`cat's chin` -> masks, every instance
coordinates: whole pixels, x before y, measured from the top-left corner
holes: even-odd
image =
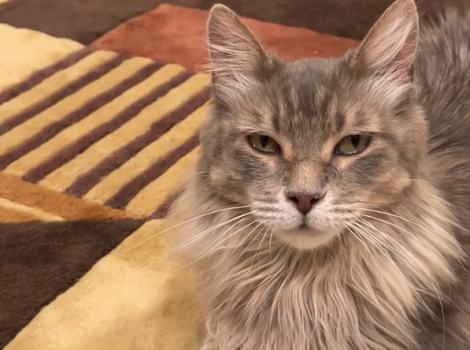
[[[331,242],[334,238],[338,236],[337,232],[331,231],[319,231],[308,229],[300,229],[298,230],[294,230],[282,231],[278,232],[277,236],[281,241],[290,245],[295,248],[302,250],[312,250],[319,247],[326,245]]]

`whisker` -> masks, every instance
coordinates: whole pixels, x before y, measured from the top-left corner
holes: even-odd
[[[222,240],[211,250],[210,250],[198,258],[194,261],[182,267],[181,269],[185,268],[199,261],[209,254],[213,252],[219,246],[224,242],[228,240],[236,234],[246,228],[255,223],[257,221],[252,221],[252,222],[231,234],[227,237]]]
[[[361,215],[363,216],[374,220],[376,220],[386,224],[396,228],[408,234],[409,235],[413,235],[412,233],[401,227],[397,225],[392,223],[385,220],[380,219],[366,214]]]
[[[373,233],[373,232],[361,225],[362,229],[362,233],[365,237],[369,237],[368,241],[376,247],[381,250],[385,257],[390,261],[392,265],[403,278],[405,282],[409,285],[412,290],[424,292],[420,289],[415,288],[404,274],[403,272],[389,254],[388,254],[375,243],[374,242],[380,241]],[[405,265],[414,270],[414,268],[401,257],[392,247],[388,247],[389,250],[393,252],[396,257],[402,261]],[[422,297],[417,293],[416,296],[423,306],[426,307],[426,304]],[[390,242],[395,243],[395,247],[402,251],[402,247],[396,242]],[[383,237],[388,238],[387,236],[378,230],[374,227],[373,227],[376,231],[376,232],[380,233]],[[369,224],[368,222],[360,219],[363,224]],[[365,233],[368,232],[368,234]]]
[[[265,233],[264,232],[263,236],[258,246],[257,253],[255,253],[259,256],[260,249],[264,241],[264,240],[266,237],[269,230],[268,226],[267,228],[266,226]]]
[[[388,248],[394,253],[394,257],[395,256],[416,273],[419,274],[419,270],[418,270],[405,261],[401,254],[397,254],[393,247],[397,248],[399,249],[397,250],[403,251],[403,246],[398,242],[396,240],[380,231],[380,230],[369,222],[363,219],[359,219],[363,224],[367,225],[376,232],[380,234],[382,239],[386,240],[389,244],[393,245],[394,246]],[[372,235],[372,231],[368,230]]]
[[[380,208],[378,208],[382,210],[377,210],[365,208],[362,208],[359,210],[364,211],[371,212],[388,215],[389,216],[397,218],[404,221],[412,224],[424,230],[425,230],[424,226],[398,215],[387,212],[384,210]]]
[[[238,244],[232,253],[233,256],[234,252],[241,248],[246,240],[262,225],[268,221],[269,220],[266,220],[261,222],[249,233],[248,233],[244,239]],[[245,247],[245,249],[241,255],[243,255],[243,254],[246,249]],[[239,258],[235,261],[237,262],[240,257],[239,255]]]
[[[244,219],[245,218],[243,218],[236,222],[232,225],[226,230],[220,234],[220,236],[216,238],[212,244],[208,247],[209,249],[215,244],[219,242],[219,241],[224,239],[224,235],[228,233],[231,229],[241,223]],[[253,223],[255,222],[254,220]],[[204,252],[206,251],[205,249]]]
[[[270,257],[272,258],[272,240],[274,232],[274,230],[272,227],[270,230],[269,246]]]
[[[366,243],[361,239],[361,235],[360,231],[361,231],[361,226],[358,224],[352,224],[352,227],[354,230],[350,230],[350,231],[359,242],[367,249],[369,253],[373,258],[376,263],[377,265],[378,263],[374,255]],[[355,230],[360,230],[359,231],[360,232],[355,232]],[[373,242],[372,244],[375,246],[375,245]],[[366,239],[365,236],[364,239]],[[364,236],[363,234],[362,236]]]
[[[202,232],[179,244],[175,247],[171,249],[160,257],[147,265],[143,268],[147,268],[148,266],[153,264],[166,258],[179,249],[180,249],[193,242],[201,238],[207,234],[214,231],[215,230],[226,225],[231,222],[238,220],[243,217],[245,217],[253,213],[251,212],[243,214],[242,214],[234,218],[228,220],[220,224],[218,224]]]
[[[255,236],[245,248],[238,257],[236,261],[237,263],[240,259],[244,254],[251,246],[256,239],[262,234],[263,230],[259,230]],[[263,223],[267,221],[267,220],[263,222]]]
[[[411,254],[407,254],[408,257],[412,259],[421,267],[421,271],[425,274],[429,282],[433,287],[435,291],[437,297],[441,306],[441,310],[443,311],[443,306],[439,291],[431,276],[427,271],[424,265],[416,258]],[[366,221],[361,219],[363,223],[367,224],[377,232],[381,234],[383,238],[385,238],[388,242],[392,244],[402,252],[404,251],[403,246],[396,241],[396,240],[380,231],[375,226],[370,223]],[[405,260],[402,254],[398,254],[395,252],[395,256],[399,259],[409,268],[417,274],[420,274],[420,271],[418,270]],[[422,303],[424,307],[428,307],[427,306],[423,299],[419,296],[417,296]],[[419,289],[420,292],[425,293],[425,290]]]
[[[193,221],[207,216],[225,211],[239,209],[249,208],[251,206],[247,205],[246,206],[242,206],[226,208],[210,212],[193,218],[180,223],[164,230],[156,234],[149,237],[130,248],[124,252],[120,255],[119,254],[119,258],[123,256],[136,248],[152,239],[156,238],[162,234],[185,224]]]
[[[373,234],[370,230],[368,230],[358,222],[357,224],[360,231],[358,234],[362,235],[366,241],[370,242],[373,246],[380,250],[385,258],[387,258],[398,273],[403,277],[405,282],[413,289],[414,289],[410,282],[392,258],[378,243],[381,243]],[[368,247],[367,244],[363,244],[369,252],[373,258],[376,264],[379,265],[374,255]],[[418,294],[418,297],[424,305],[424,301]],[[370,233],[366,233],[367,230]]]
[[[266,236],[268,231],[268,227],[266,227],[264,231],[264,233],[257,248],[255,253],[252,257],[250,267],[250,271],[251,271],[253,267],[254,261],[255,258],[258,257],[258,262],[259,260],[259,252],[262,245]]]

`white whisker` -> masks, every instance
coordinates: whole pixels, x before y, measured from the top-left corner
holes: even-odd
[[[191,263],[184,266],[181,268],[185,268],[201,260],[205,257],[211,253],[216,249],[224,242],[228,240],[233,236],[251,225],[255,223],[255,221],[252,221],[252,222],[231,234],[227,237],[226,237],[222,240],[215,246],[210,250]]]
[[[159,258],[150,263],[143,268],[145,268],[159,261],[168,257],[169,256],[173,253],[191,243],[203,237],[207,234],[219,228],[224,226],[229,223],[241,219],[239,218],[245,217],[253,213],[251,212],[247,212],[249,213],[242,214],[234,218],[228,220],[220,224],[214,226],[202,232],[197,234],[186,241],[179,244],[164,254]]]
[[[249,208],[251,206],[245,205],[247,206],[240,206],[221,209],[210,212],[193,218],[182,222],[178,224],[164,230],[156,234],[149,237],[130,248],[124,252],[120,255],[119,254],[119,258],[123,256],[136,248],[152,239],[153,239],[159,236],[164,233],[176,228],[185,224],[199,219],[207,216],[210,215],[226,211],[228,210],[241,209]]]

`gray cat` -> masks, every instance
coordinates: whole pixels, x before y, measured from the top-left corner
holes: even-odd
[[[190,174],[172,211],[172,218],[184,222],[176,234],[176,248],[198,272],[201,304],[205,311],[207,335],[201,350],[470,350],[470,276],[468,271],[470,207],[470,15],[447,11],[434,23],[419,28],[416,8],[413,0],[397,0],[379,19],[358,49],[336,60],[310,59],[287,63],[267,52],[250,31],[232,11],[219,4],[212,9],[208,25],[208,38],[213,86],[213,107],[201,131],[201,152],[194,171]]]

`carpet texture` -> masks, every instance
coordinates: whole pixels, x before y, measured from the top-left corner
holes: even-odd
[[[192,75],[177,65],[162,65],[143,58],[128,59],[111,52],[82,49],[47,68],[47,75],[42,72],[28,79],[4,93],[5,98],[18,95],[5,101],[0,107],[0,169],[6,174],[10,174],[53,190],[145,216],[162,217],[165,204],[176,184],[172,181],[177,173],[186,171],[194,156],[198,141],[197,132],[207,110],[209,78],[205,75]]]
[[[111,0],[0,0],[0,287],[0,347],[9,350],[148,350],[196,350],[203,336],[200,312],[193,303],[194,287],[191,276],[168,259],[167,233],[161,234],[169,224],[164,218],[175,196],[182,175],[189,171],[198,153],[198,132],[208,108],[210,78],[199,70],[206,61],[204,38],[210,0],[173,0],[167,5],[158,0],[115,1]],[[307,57],[335,57],[356,46],[371,24],[392,0],[277,0],[275,6],[267,0],[221,0],[249,18],[244,19],[266,47],[287,61]],[[437,0],[421,0],[418,5],[425,20],[434,14],[444,3]],[[467,0],[448,0],[445,5],[466,7]]]
[[[190,278],[166,261],[152,263],[167,250],[164,237],[158,237],[123,255],[125,251],[158,232],[173,195],[181,174],[187,172],[197,153],[197,132],[207,110],[209,76],[190,73],[178,64],[164,64],[140,57],[123,56],[111,51],[96,50],[66,39],[57,39],[35,31],[0,25],[0,37],[5,39],[0,49],[0,183],[0,303],[0,348],[13,349],[127,349],[196,349],[202,332],[189,292]]]

